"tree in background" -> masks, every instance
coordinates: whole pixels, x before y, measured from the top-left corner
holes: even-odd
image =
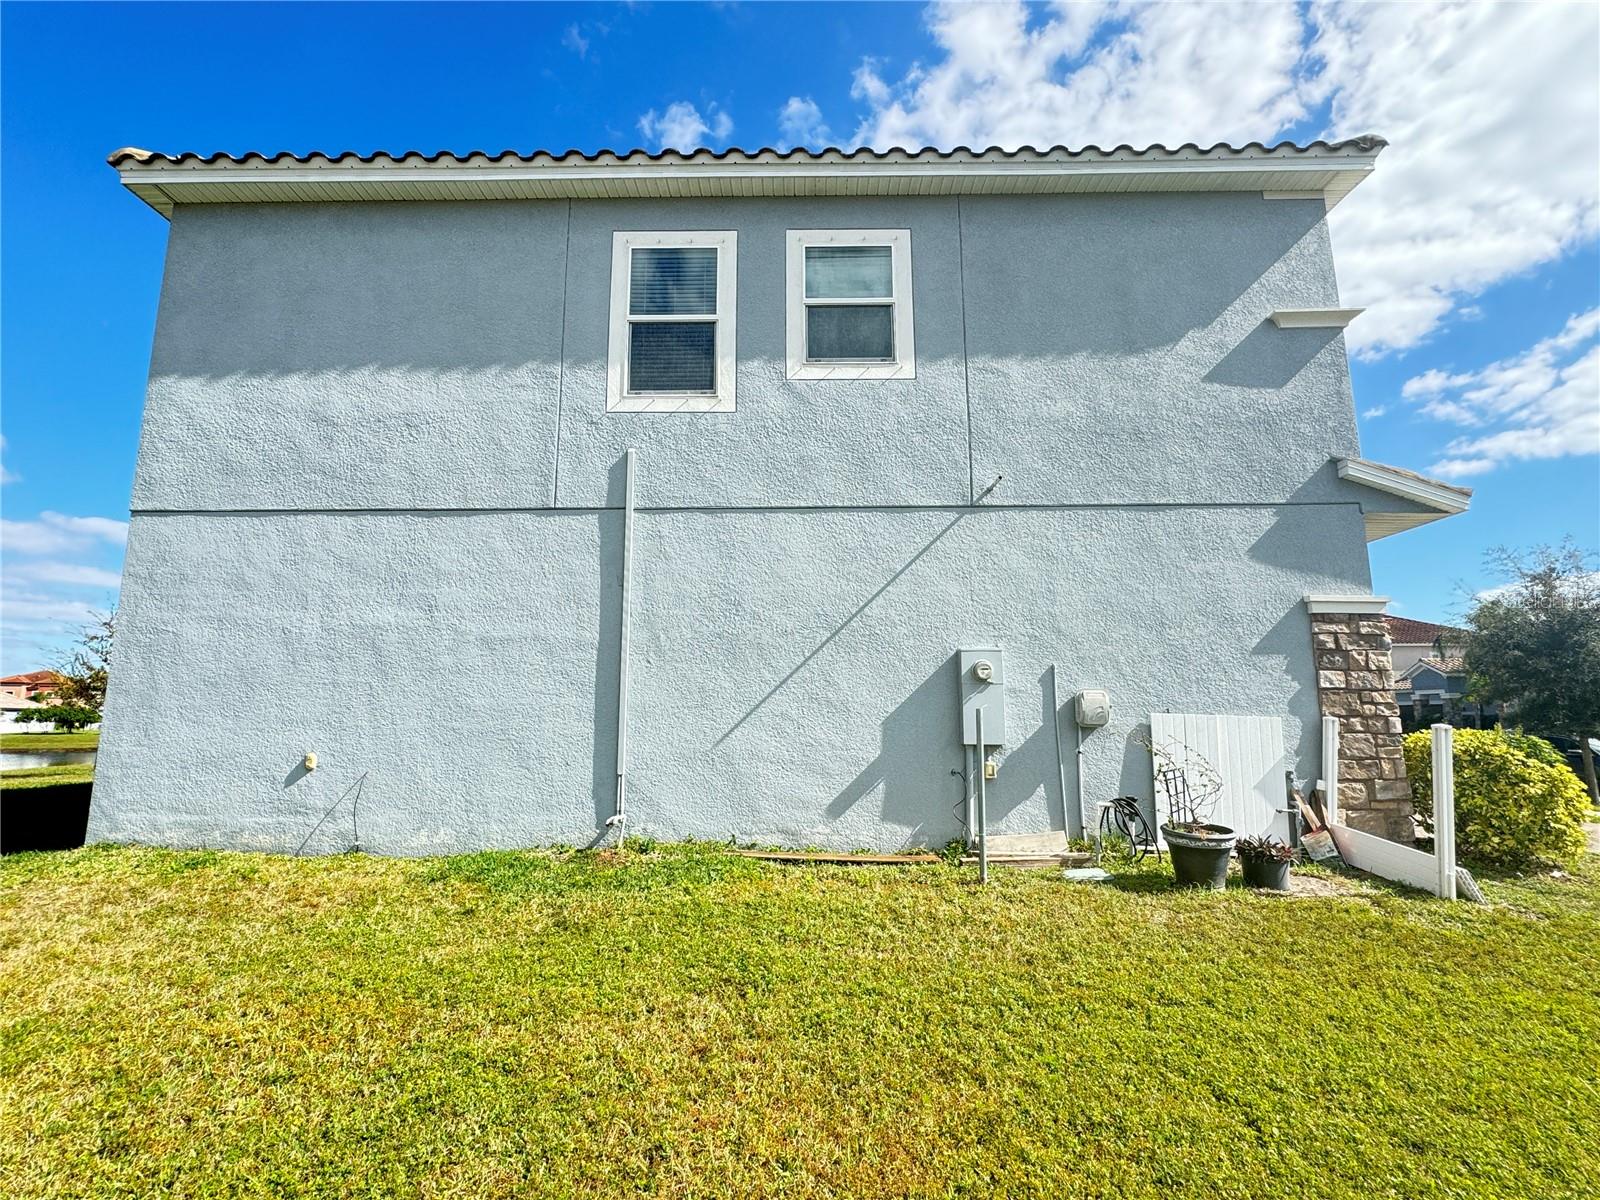
[[[1467,615],[1468,636],[1465,657],[1479,694],[1502,703],[1517,722],[1535,731],[1577,738],[1590,796],[1600,798],[1589,737],[1600,731],[1600,573],[1589,569],[1583,555],[1569,539],[1558,548],[1542,546],[1525,555],[1500,548],[1489,553],[1489,561],[1513,580],[1510,584],[1479,597]]]
[[[109,611],[94,614],[94,620],[80,629],[78,637],[70,653],[56,668],[58,680],[50,694],[62,705],[92,709],[97,714],[104,709],[106,690],[112,655],[117,612],[114,607]]]
[[[27,710],[23,714],[28,723],[52,723],[58,732],[70,732],[82,729],[100,721],[101,715],[98,710],[76,703],[59,703],[48,706]]]

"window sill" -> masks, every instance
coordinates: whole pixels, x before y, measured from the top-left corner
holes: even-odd
[[[787,378],[791,380],[902,380],[915,378],[915,364],[910,362],[834,363],[812,363],[802,362],[789,364]]]
[[[606,412],[639,413],[730,413],[736,411],[734,398],[711,395],[625,395],[607,404]]]

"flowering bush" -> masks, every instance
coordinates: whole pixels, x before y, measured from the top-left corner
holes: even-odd
[[[1588,809],[1586,788],[1549,745],[1518,731],[1457,729],[1454,735],[1454,754],[1457,849],[1461,852],[1504,865],[1524,865],[1539,862],[1573,864],[1585,849],[1582,824]],[[1404,753],[1416,811],[1431,830],[1433,807],[1430,733],[1420,731],[1404,738]]]

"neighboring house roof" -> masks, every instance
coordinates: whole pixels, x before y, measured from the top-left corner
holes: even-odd
[[[1356,458],[1337,458],[1336,463],[1339,477],[1416,504],[1423,511],[1364,511],[1366,538],[1369,542],[1465,511],[1469,506],[1471,490],[1400,468]]]
[[[1253,191],[1291,198],[1320,198],[1331,208],[1371,172],[1386,141],[1371,135],[1334,142],[1185,146],[983,149],[841,149],[647,151],[485,152],[321,153],[165,154],[132,147],[120,148],[107,158],[128,188],[165,216],[179,203],[600,198],[681,196],[936,195],[967,193]]]
[[[0,695],[0,711],[15,712],[35,708],[44,707],[32,699]]]
[[[1398,645],[1431,645],[1443,638],[1457,640],[1465,637],[1467,631],[1454,627],[1395,616],[1386,616],[1392,643]]]
[[[0,686],[26,687],[32,690],[56,685],[59,678],[55,671],[42,670],[12,675],[0,678]]]
[[[1464,679],[1468,672],[1464,657],[1450,655],[1426,657],[1420,659],[1409,667],[1399,678],[1410,681],[1426,672],[1432,672],[1443,677]]]

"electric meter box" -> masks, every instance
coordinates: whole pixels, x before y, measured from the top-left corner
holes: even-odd
[[[1005,745],[1004,661],[1002,648],[962,650],[958,653],[963,745],[977,745],[976,713],[982,709],[984,742],[989,747]]]
[[[1080,691],[1076,698],[1076,722],[1079,726],[1087,728],[1098,728],[1107,724],[1110,718],[1111,706],[1108,692],[1104,690],[1094,689]]]

